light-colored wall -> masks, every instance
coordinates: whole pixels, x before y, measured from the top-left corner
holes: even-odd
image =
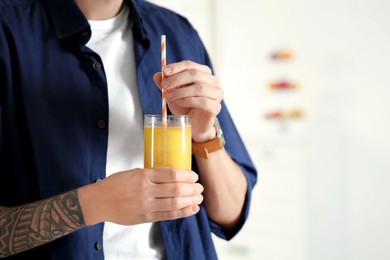
[[[239,235],[229,242],[215,239],[221,260],[237,259],[318,260],[343,260],[390,259],[389,241],[390,227],[390,136],[390,101],[390,10],[390,0],[334,0],[320,1],[298,0],[204,0],[200,1],[154,0],[154,2],[175,10],[189,18],[204,39],[225,92],[225,99],[260,173],[259,183],[255,190],[251,214],[247,224]],[[290,109],[297,107],[302,109],[304,117],[298,120],[273,121],[265,119],[264,114],[273,109]],[[275,92],[266,88],[269,81],[283,77],[297,83],[300,87],[295,91]],[[270,53],[280,48],[289,48],[295,57],[289,62],[277,62],[269,58]]]

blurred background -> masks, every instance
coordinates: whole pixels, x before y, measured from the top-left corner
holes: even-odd
[[[284,260],[386,260],[390,259],[390,87],[390,0],[240,0],[150,0],[176,11],[189,19],[200,34],[209,52],[225,93],[225,100],[256,166],[259,171],[259,182],[255,188],[250,216],[241,233],[228,242],[215,238],[218,253],[221,260],[241,259]]]

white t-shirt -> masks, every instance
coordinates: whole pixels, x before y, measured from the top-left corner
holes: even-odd
[[[126,5],[116,17],[107,20],[89,21],[93,35],[86,45],[101,57],[107,79],[109,103],[109,112],[108,145],[106,171],[107,176],[117,172],[143,166],[143,121],[139,97],[137,88],[135,58],[134,57],[132,29],[132,21],[128,19],[130,10]],[[158,245],[162,246],[162,238],[157,226],[151,223],[129,226],[124,226],[106,222],[104,227],[103,244],[105,259],[111,260],[122,259],[161,259],[160,252],[162,248],[151,248],[156,246],[156,236]]]

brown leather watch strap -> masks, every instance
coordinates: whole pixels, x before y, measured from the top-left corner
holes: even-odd
[[[192,153],[203,158],[208,159],[210,153],[217,151],[223,148],[224,147],[223,140],[220,138],[215,138],[213,139],[208,141],[202,142],[192,142]]]

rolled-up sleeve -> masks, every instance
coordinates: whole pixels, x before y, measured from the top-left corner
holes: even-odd
[[[252,191],[257,181],[257,171],[246,148],[234,123],[224,102],[222,104],[222,109],[218,117],[220,124],[224,134],[226,140],[226,144],[225,148],[235,162],[238,164],[245,175],[248,184],[245,202],[243,209],[241,218],[238,224],[234,229],[230,230],[225,230],[219,225],[215,223],[210,220],[210,225],[212,232],[216,234],[219,237],[228,240],[232,239],[243,227],[248,217],[250,209],[252,195]]]

